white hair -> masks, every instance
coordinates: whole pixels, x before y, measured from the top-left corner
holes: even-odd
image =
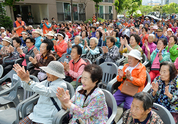
[[[90,39],[91,40],[89,41],[94,40],[97,45],[98,43],[98,39],[94,37],[93,37]]]
[[[81,40],[82,42],[82,37],[78,35],[74,38],[78,38],[80,42]]]
[[[148,35],[153,37],[153,39],[155,39],[155,35],[154,34],[150,34]]]

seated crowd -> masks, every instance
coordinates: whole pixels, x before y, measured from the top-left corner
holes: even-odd
[[[87,124],[100,123],[105,124],[110,116],[111,112],[107,105],[105,96],[98,84],[102,81],[103,73],[102,68],[97,63],[107,62],[114,63],[118,65],[118,75],[116,77],[118,86],[113,95],[118,106],[124,103],[122,118],[124,124],[132,124],[136,123],[143,124],[163,124],[163,122],[157,113],[152,110],[153,103],[157,103],[167,108],[174,118],[175,122],[178,123],[178,47],[177,43],[178,39],[178,18],[174,19],[173,23],[169,20],[165,22],[164,20],[155,22],[150,22],[147,17],[144,22],[134,20],[132,16],[128,21],[116,19],[112,21],[79,23],[74,23],[50,24],[47,18],[44,18],[44,22],[36,29],[31,26],[26,26],[26,32],[25,30],[20,33],[16,33],[17,28],[15,26],[12,35],[9,29],[5,30],[2,26],[0,33],[0,64],[4,67],[3,77],[13,68],[22,81],[22,87],[27,90],[35,92],[39,95],[39,99],[31,114],[20,121],[20,124],[27,124],[36,123],[51,124],[54,116],[59,110],[57,109],[71,110],[67,120],[71,119],[69,123],[65,118],[65,123],[78,124]],[[70,96],[65,81],[71,83],[74,89],[76,89],[74,96]],[[148,75],[150,75],[152,86],[148,92],[142,92],[147,84]],[[28,75],[33,75],[37,77],[41,83],[32,81]],[[126,89],[127,84],[132,84],[133,89]],[[68,56],[71,58],[68,62],[64,56]],[[122,57],[122,66],[118,64]],[[88,64],[84,59],[87,59],[92,63]],[[77,82],[81,75],[81,83]],[[53,100],[57,103],[57,107],[53,104]],[[17,19],[20,18],[18,13]],[[147,60],[146,64],[143,63]],[[137,88],[135,92],[135,87]]]

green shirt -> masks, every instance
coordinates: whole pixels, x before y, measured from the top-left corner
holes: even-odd
[[[174,46],[169,49],[168,48],[168,47],[167,45],[165,49],[167,50],[167,52],[171,53],[170,54],[170,57],[173,63],[175,61],[178,56],[178,45],[175,44]]]

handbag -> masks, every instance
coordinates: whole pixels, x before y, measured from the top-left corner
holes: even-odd
[[[122,87],[121,92],[122,93],[130,96],[134,96],[138,91],[138,88],[140,87],[136,86],[130,82],[125,80]]]

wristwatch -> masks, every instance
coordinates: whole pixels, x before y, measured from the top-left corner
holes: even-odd
[[[28,83],[28,85],[31,85],[32,81],[31,79]]]

